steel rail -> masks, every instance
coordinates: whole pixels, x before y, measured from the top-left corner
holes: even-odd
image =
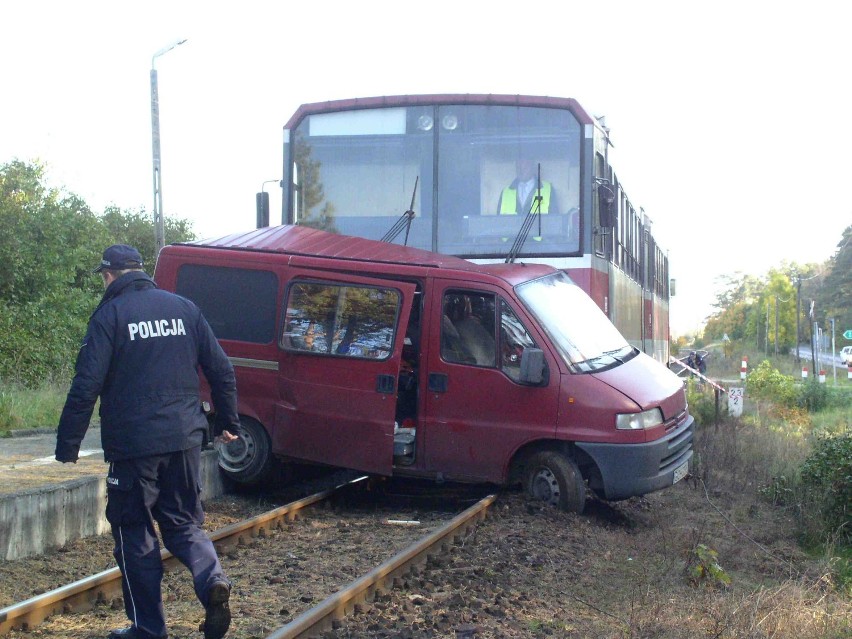
[[[97,603],[108,601],[122,592],[120,570],[116,567],[101,572],[10,606],[0,609],[0,637],[15,629],[31,629],[52,615],[80,612],[93,608]],[[253,518],[226,526],[210,534],[211,539],[218,549],[225,549],[237,544],[245,543],[247,537],[257,537],[264,530],[278,526],[282,521],[295,519],[301,510],[323,501],[340,491],[366,481],[367,476],[362,476],[269,511]],[[179,562],[169,551],[163,550],[161,554],[165,570],[172,570],[179,567]]]
[[[316,636],[332,627],[334,621],[343,618],[354,610],[355,605],[367,601],[377,594],[391,589],[395,578],[403,576],[414,566],[424,564],[429,557],[443,552],[452,537],[453,543],[486,516],[488,508],[496,501],[497,496],[493,494],[484,498],[463,512],[438,530],[423,538],[362,577],[323,601],[315,607],[303,613],[284,626],[267,635],[266,639],[305,639]]]

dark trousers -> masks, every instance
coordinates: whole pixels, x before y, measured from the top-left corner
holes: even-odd
[[[165,637],[167,633],[161,590],[163,571],[159,544],[154,525],[156,520],[165,547],[191,571],[196,595],[202,604],[206,606],[209,587],[217,581],[229,583],[222,569],[212,542],[201,528],[204,518],[200,495],[200,446],[185,451],[112,462],[107,479],[108,495],[106,513],[115,542],[114,556],[121,572],[126,614],[135,627],[143,633],[155,637]]]

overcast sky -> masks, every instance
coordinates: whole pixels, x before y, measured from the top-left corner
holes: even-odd
[[[151,211],[153,205],[150,88],[153,53],[181,38],[188,41],[157,59],[161,127],[163,212],[191,220],[200,237],[252,229],[255,223],[254,196],[264,181],[281,178],[282,127],[300,104],[333,99],[414,93],[503,93],[575,97],[592,115],[605,115],[615,147],[610,157],[630,198],[654,220],[654,234],[670,256],[671,276],[677,280],[677,295],[671,303],[673,333],[690,331],[711,311],[718,276],[738,272],[760,275],[784,261],[821,262],[833,254],[852,213],[847,187],[852,171],[851,4],[837,1],[781,2],[526,1],[517,5],[501,2],[256,2],[223,3],[150,0],[144,3],[32,0],[4,3],[0,42],[3,67],[0,130],[0,164],[16,159],[45,162],[51,183],[83,197],[98,212],[108,205]],[[280,220],[280,194],[269,184],[273,222]]]

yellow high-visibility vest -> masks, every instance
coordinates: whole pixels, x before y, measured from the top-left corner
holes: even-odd
[[[518,197],[516,188],[507,187],[502,191],[500,210],[499,214],[517,214],[517,203]],[[544,214],[548,213],[549,209],[551,194],[551,183],[542,181],[540,194],[542,199],[538,213]],[[533,193],[534,195],[538,192],[534,189]],[[528,212],[524,210],[524,215]]]

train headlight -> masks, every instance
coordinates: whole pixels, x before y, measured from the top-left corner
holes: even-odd
[[[622,430],[636,430],[652,428],[663,423],[662,411],[658,408],[648,410],[639,413],[617,414],[616,419],[616,428]]]
[[[424,131],[429,131],[433,128],[434,122],[432,117],[427,115],[423,115],[418,118],[417,122],[417,126],[419,130]]]
[[[442,121],[442,125],[445,130],[451,131],[457,128],[459,123],[457,115],[450,114],[443,117]]]

